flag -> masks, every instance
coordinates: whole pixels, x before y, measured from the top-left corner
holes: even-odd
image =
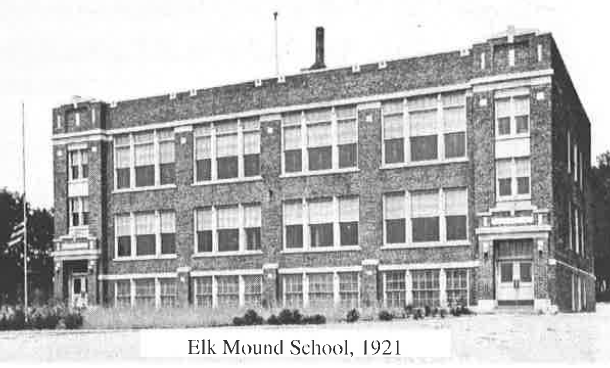
[[[14,226],[13,231],[10,237],[8,244],[9,248],[23,241],[24,232],[25,232],[24,226],[24,222],[22,220],[22,222]]]

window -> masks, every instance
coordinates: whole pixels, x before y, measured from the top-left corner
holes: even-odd
[[[417,161],[434,160],[438,158],[438,135],[437,137],[438,128],[437,95],[418,97],[408,100],[410,132],[411,161]]]
[[[282,275],[283,282],[284,296],[284,306],[298,308],[303,307],[303,278],[302,274],[296,274],[292,275]]]
[[[571,157],[572,146],[571,141],[570,131],[568,129],[567,134],[567,150],[566,148],[567,156],[567,160],[566,165],[567,163],[567,169],[568,173],[571,173],[572,169],[572,165],[573,163]]]
[[[449,306],[453,306],[460,305],[464,306],[468,305],[468,271],[465,269],[449,269],[445,271],[446,275],[446,292],[447,302]]]
[[[404,308],[406,301],[406,284],[405,271],[390,271],[385,273],[385,302],[387,308]]]
[[[340,245],[343,246],[354,246],[358,245],[358,233],[359,211],[359,202],[358,197],[343,197],[339,199]]]
[[[414,192],[411,195],[411,203],[412,241],[414,242],[434,242],[440,240],[439,229],[439,195],[438,191]]]
[[[217,276],[217,299],[218,307],[225,308],[237,308],[239,305],[239,276]]]
[[[120,215],[115,217],[115,221],[117,244],[117,257],[127,257],[131,256],[131,215]]]
[[[218,247],[218,252],[235,251],[239,251],[239,215],[237,206],[231,206],[229,207],[219,207],[217,210],[217,215],[218,227],[217,231]]]
[[[440,295],[439,274],[439,270],[414,270],[412,273],[412,281],[413,303],[414,307],[423,307],[427,306],[432,307],[438,307],[440,304]]]
[[[244,205],[244,227],[246,242],[246,250],[261,250],[261,205]]]
[[[467,238],[467,214],[468,208],[467,189],[448,189],[444,191],[445,197],[445,211],[446,233],[447,241],[466,240]]]
[[[385,163],[388,164],[405,162],[404,131],[404,107],[402,99],[401,100],[385,102],[382,105],[383,123],[384,149]]]
[[[346,107],[337,107],[335,111],[337,119],[338,141],[339,164],[339,168],[356,167],[357,165],[358,149],[358,132],[356,108],[352,106],[348,106]]]
[[[507,198],[507,199],[514,198],[526,197],[530,195],[530,176],[531,174],[529,157],[523,158],[502,159],[496,160],[496,168],[497,194],[500,199]]]
[[[194,128],[195,160],[195,182],[201,182],[255,177],[260,175],[260,127],[258,117],[251,117],[238,120],[231,120],[199,125]]]
[[[296,201],[291,201],[284,203],[283,212],[285,231],[285,247],[290,249],[299,248],[303,248],[303,205],[301,200]]]
[[[310,248],[328,247],[332,247],[334,242],[333,229],[333,203],[332,199],[326,199],[322,200],[313,200],[308,202],[309,220],[310,242]]]
[[[175,182],[175,144],[174,131],[170,129],[168,130],[161,130],[157,131],[159,143],[159,161],[160,183],[161,185],[172,184]]]
[[[130,135],[123,135],[114,137],[115,157],[115,166],[116,188],[121,189],[130,188],[131,184],[130,176],[131,178],[131,160]]]
[[[516,96],[496,99],[495,103],[496,115],[496,135],[500,137],[505,136],[529,134],[529,113],[530,109],[529,102],[529,95],[527,96]]]
[[[160,212],[161,228],[161,254],[176,254],[175,233],[175,212]]]
[[[309,306],[315,308],[332,307],[334,303],[333,280],[333,273],[315,273],[313,274],[308,274],[309,288]]]
[[[177,296],[176,280],[172,278],[170,279],[159,279],[160,293],[160,305],[163,307],[172,307],[176,306],[176,294]]]
[[[154,143],[154,132],[146,132],[142,133],[134,134],[135,164],[135,183],[136,187],[154,186],[155,182],[155,166]]]
[[[197,242],[197,253],[208,252],[212,252],[213,250],[212,210],[210,207],[206,209],[200,209],[196,210],[196,220]]]
[[[211,276],[207,277],[198,277],[194,278],[194,300],[197,307],[212,308],[213,306],[213,281]]]
[[[442,95],[443,107],[444,137],[444,146],[445,158],[457,158],[466,156],[466,145],[465,141],[466,121],[465,98],[464,93],[452,93]]]
[[[135,282],[135,302],[136,306],[155,307],[155,279],[136,279]]]
[[[88,178],[88,152],[86,148],[84,149],[79,149],[69,150],[68,154],[69,158],[69,181]]]
[[[400,244],[406,242],[406,227],[405,204],[405,197],[403,192],[398,193],[385,194],[384,200],[386,244]]]
[[[244,288],[244,302],[246,306],[255,307],[261,307],[262,283],[262,275],[252,275],[250,276],[243,276]]]
[[[573,147],[572,159],[573,161],[572,165],[573,169],[573,179],[574,181],[578,181],[578,174],[579,170],[578,165],[579,164],[578,159],[578,145],[576,141],[577,140],[574,140]]]
[[[354,308],[358,308],[359,302],[359,274],[356,272],[338,272],[339,282],[339,292],[340,304],[342,308],[350,309]]]
[[[131,284],[130,280],[117,280],[115,284],[116,289],[115,292],[116,297],[115,300],[115,307],[131,307]]]
[[[154,213],[141,213],[135,215],[136,233],[136,256],[153,255],[155,254],[156,247],[155,230],[155,221],[156,219]]]
[[[316,171],[357,167],[358,147],[357,149],[358,133],[356,107],[352,105],[333,108],[323,108],[305,111],[291,112],[282,115],[283,135],[283,172],[288,173],[303,172],[307,173]]]
[[[70,197],[69,200],[69,226],[72,227],[85,226],[89,224],[89,204],[88,197]]]

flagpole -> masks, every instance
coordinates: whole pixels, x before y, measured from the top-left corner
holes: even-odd
[[[27,226],[27,212],[26,189],[26,160],[25,137],[25,108],[23,100],[22,103],[22,161],[23,183],[23,205],[24,241],[24,287],[24,306],[26,311],[25,315],[27,319],[28,297],[28,255],[27,257],[28,249]]]

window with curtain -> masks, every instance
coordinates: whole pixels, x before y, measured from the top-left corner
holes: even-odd
[[[495,100],[496,118],[496,135],[501,136],[511,135],[511,121],[512,109],[511,105],[510,98],[504,98]]]
[[[405,194],[402,192],[397,193],[389,193],[384,196],[384,210],[386,237],[386,244],[400,244],[406,242]]]
[[[211,133],[211,126],[209,124],[195,127],[194,131],[195,153],[195,161],[196,181],[199,182],[211,180],[211,165],[212,149],[211,142],[212,138]]]
[[[295,274],[291,275],[282,275],[284,291],[284,307],[300,308],[303,307],[303,278],[302,274]]]
[[[217,179],[226,179],[238,177],[238,143],[237,126],[236,122],[228,122],[226,123],[220,123],[215,125],[216,133],[216,141],[217,145],[216,150],[217,160]]]
[[[446,279],[446,290],[447,302],[449,306],[454,307],[460,305],[465,307],[468,303],[468,283],[467,279],[468,273],[467,269],[445,269]]]
[[[389,308],[396,309],[400,308],[401,309],[405,307],[406,301],[406,284],[405,271],[389,271],[385,273],[385,283],[384,287],[386,307]]]
[[[70,219],[69,223],[70,227],[77,227],[82,225],[82,197],[70,197],[69,200],[69,219]]]
[[[349,246],[358,245],[358,233],[359,211],[359,198],[355,196],[353,197],[339,197],[339,216],[340,238],[340,246]]]
[[[234,251],[239,251],[239,228],[240,224],[238,206],[229,206],[227,207],[218,207],[216,212],[218,225],[217,227],[218,249],[219,252]]]
[[[503,159],[499,160],[496,160],[496,165],[497,191],[499,197],[509,197],[513,195],[512,188],[512,160],[508,159]]]
[[[530,112],[529,99],[529,95],[527,96],[522,96],[513,98],[514,108],[515,129],[517,134],[523,134],[529,132],[529,116]]]
[[[428,306],[432,308],[440,306],[440,293],[439,270],[412,270],[412,282],[413,306],[419,308]]]
[[[136,306],[141,307],[155,307],[155,279],[135,279],[135,300]]]
[[[531,172],[530,167],[530,161],[529,157],[527,158],[523,158],[515,159],[516,171],[517,195],[526,195],[530,193],[530,176]]]
[[[89,202],[88,197],[80,197],[81,201],[81,219],[82,225],[89,225],[90,221],[90,217]]]
[[[213,221],[211,208],[205,208],[201,209],[196,209],[196,219],[197,241],[197,253],[208,252],[213,252],[213,244],[212,221]]]
[[[310,248],[328,247],[332,247],[334,242],[333,227],[333,203],[332,199],[317,199],[308,202],[310,239]]]
[[[135,174],[136,178],[135,183],[136,187],[153,186],[155,183],[155,164],[154,141],[154,132],[145,132],[143,133],[134,134],[135,164]]]
[[[447,189],[444,191],[445,197],[445,211],[446,233],[447,241],[466,240],[467,238],[467,216],[468,206],[467,189],[463,188],[457,188],[455,189]]]
[[[161,307],[176,307],[176,301],[177,289],[176,280],[172,278],[168,279],[159,279],[160,293],[160,303]]]
[[[335,108],[337,120],[338,142],[339,164],[339,168],[353,167],[357,167],[358,146],[357,148],[358,137],[357,114],[355,106],[344,106]]]
[[[244,146],[244,176],[247,177],[256,176],[260,175],[260,164],[259,160],[260,152],[260,133],[257,129],[256,131],[243,132]]]
[[[130,139],[128,135],[123,135],[114,137],[115,155],[115,167],[116,183],[117,189],[122,189],[129,188],[131,184],[130,179],[130,157],[131,153],[130,144]]]
[[[408,99],[410,134],[411,156],[411,161],[421,161],[438,159],[438,125],[437,121],[438,115],[437,98],[435,94],[434,96],[425,96]]]
[[[235,308],[239,307],[239,276],[217,276],[217,299],[218,307],[223,308]]]
[[[332,307],[334,303],[333,280],[333,273],[313,273],[307,275],[309,284],[308,287],[309,306],[313,308],[325,308]]]
[[[156,217],[154,213],[139,213],[135,214],[136,236],[136,256],[152,255],[156,254],[156,230],[155,232]]]
[[[175,143],[174,132],[171,128],[166,130],[161,130],[157,131],[157,134],[159,142],[159,151],[160,185],[171,184],[175,182]]]
[[[69,180],[74,180],[83,179],[88,177],[88,153],[87,149],[77,149],[75,150],[70,150],[68,154],[70,175],[69,176]]]
[[[290,249],[303,248],[303,205],[301,199],[296,201],[288,201],[283,204],[283,216],[285,231],[285,248]]]
[[[261,250],[261,207],[259,203],[255,205],[243,205],[244,215],[244,228],[246,240],[246,250]]]
[[[302,116],[301,112],[294,112],[282,115],[284,152],[284,169],[286,173],[294,172],[298,172],[302,171],[302,147],[301,124]]]
[[[411,212],[412,234],[412,242],[431,242],[440,240],[439,229],[439,196],[438,191],[427,191],[423,192],[411,192]]]
[[[213,308],[213,283],[212,276],[205,277],[198,277],[194,278],[194,297],[195,303],[197,307],[209,308]]]
[[[332,135],[330,122],[326,123],[321,123],[308,125],[307,128],[309,171],[323,170],[327,170],[332,168]]]
[[[175,226],[175,212],[171,211],[164,212],[160,212],[161,231],[161,254],[176,254],[176,244],[175,239],[176,235]]]
[[[383,125],[384,149],[385,163],[387,164],[405,162],[404,151],[404,109],[402,100],[397,100],[382,103]]]
[[[354,308],[358,308],[359,302],[359,276],[358,272],[338,272],[339,282],[339,290],[340,304],[342,308],[350,309]]]
[[[243,277],[244,287],[244,305],[251,307],[261,307],[262,285],[262,275],[248,275]]]
[[[131,218],[128,214],[126,215],[119,215],[115,217],[115,221],[117,242],[117,257],[127,257],[131,256]]]
[[[452,158],[465,157],[466,151],[465,143],[466,121],[465,98],[465,93],[458,93],[445,94],[442,96],[443,104],[444,135],[445,153],[445,158]]]
[[[123,308],[131,306],[131,284],[130,280],[117,280],[115,283],[116,290],[116,294],[115,307]]]

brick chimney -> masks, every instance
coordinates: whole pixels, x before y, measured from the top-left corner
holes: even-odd
[[[326,68],[324,60],[324,27],[316,27],[316,39],[315,58],[315,62],[310,68],[310,70],[322,69]]]

